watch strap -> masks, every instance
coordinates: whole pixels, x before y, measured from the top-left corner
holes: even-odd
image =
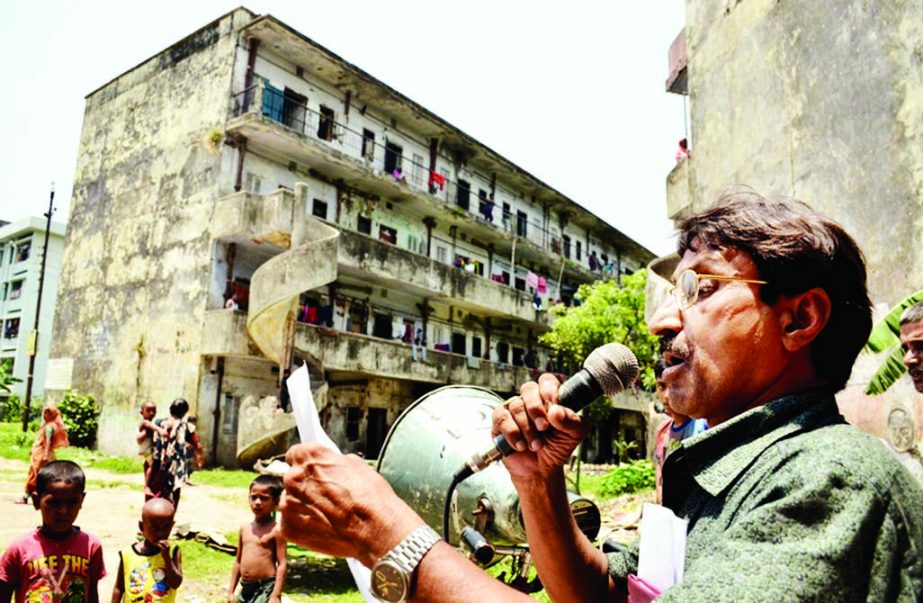
[[[385,557],[397,563],[409,573],[414,571],[423,557],[441,538],[439,534],[428,525],[424,525],[414,530],[389,552]]]

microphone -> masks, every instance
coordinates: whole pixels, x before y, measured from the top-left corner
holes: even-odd
[[[578,412],[602,395],[611,396],[619,392],[636,379],[639,369],[636,357],[626,346],[616,343],[609,343],[596,349],[587,357],[581,370],[561,384],[559,391],[559,404],[572,410]],[[459,483],[474,473],[482,470],[497,460],[516,451],[500,433],[494,439],[490,447],[471,456],[455,474],[455,481]]]

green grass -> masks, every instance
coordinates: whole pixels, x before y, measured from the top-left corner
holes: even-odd
[[[23,434],[20,423],[0,423],[0,456],[11,459],[26,461],[28,462],[30,458],[30,449],[35,437],[34,432],[30,431]]]
[[[248,492],[250,484],[258,474],[251,471],[219,469],[202,469],[194,472],[189,480],[195,484],[202,484],[220,487],[235,488],[241,488]],[[242,495],[240,500],[246,502],[246,495]]]
[[[74,461],[84,468],[90,467],[121,474],[137,474],[142,471],[143,463],[141,457],[117,456],[111,456],[101,452],[77,447],[69,447],[56,450],[57,459]],[[30,449],[35,437],[35,431],[30,431],[23,434],[20,423],[1,422],[0,427],[0,457],[29,462],[30,458]]]

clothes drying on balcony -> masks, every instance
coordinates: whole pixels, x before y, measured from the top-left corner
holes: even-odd
[[[446,182],[446,177],[442,174],[435,171],[431,171],[430,176],[429,183],[431,187],[438,186],[439,190],[444,190]]]

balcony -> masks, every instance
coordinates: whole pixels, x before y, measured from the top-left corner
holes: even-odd
[[[244,192],[238,192],[223,198],[219,202],[219,210],[215,212],[211,227],[212,237],[233,240],[243,239],[254,239],[271,243],[283,249],[289,246],[293,224],[295,201],[294,195],[290,190],[280,189],[265,195],[254,195]]]
[[[246,331],[247,316],[245,312],[223,309],[205,311],[201,354],[205,356],[250,356],[259,354],[252,346]]]
[[[387,378],[443,384],[456,383],[479,386],[502,392],[516,392],[521,384],[532,379],[532,370],[523,367],[507,366],[501,370],[498,364],[481,359],[475,359],[456,354],[427,350],[427,361],[414,361],[411,346],[400,342],[302,324],[297,325],[295,337],[295,348],[312,354],[320,361],[325,371],[341,372],[359,376]]]
[[[227,127],[227,133],[247,138],[250,148],[269,150],[273,155],[281,155],[298,163],[322,171],[330,180],[342,179],[350,185],[399,203],[408,211],[432,216],[447,227],[455,225],[474,232],[477,239],[486,246],[493,244],[500,254],[512,254],[514,238],[516,257],[522,262],[555,263],[560,254],[560,241],[552,233],[533,222],[524,221],[481,195],[478,187],[431,172],[429,167],[403,156],[401,148],[384,144],[286,96],[284,92],[262,82],[234,95],[232,116]],[[598,277],[582,264],[568,263],[566,267],[569,276],[588,283]],[[509,199],[519,196],[499,188]],[[491,181],[491,177],[479,175],[485,181]]]
[[[690,170],[693,159],[691,155],[677,164],[668,175],[666,185],[667,214],[670,219],[679,220],[689,213],[692,208],[692,202],[690,194]]]
[[[684,95],[688,95],[688,54],[686,40],[686,31],[684,27],[672,43],[668,52],[668,58],[669,70],[666,82],[666,90],[669,92]]]
[[[529,295],[514,288],[436,261],[427,257],[364,235],[341,229],[338,261],[340,273],[354,276],[418,295],[422,298],[450,303],[456,307],[484,316],[513,317],[529,323],[537,323],[543,327],[548,325],[547,311],[535,311]]]
[[[549,323],[547,312],[534,310],[531,296],[514,288],[434,260],[406,249],[340,227],[338,272],[435,301],[451,302],[456,307],[484,316],[513,318],[529,323],[530,328],[546,329]],[[263,197],[241,192],[220,199],[211,228],[214,237],[237,242],[252,241],[271,242],[281,249],[287,248],[293,227],[294,193],[286,190],[278,190]]]

